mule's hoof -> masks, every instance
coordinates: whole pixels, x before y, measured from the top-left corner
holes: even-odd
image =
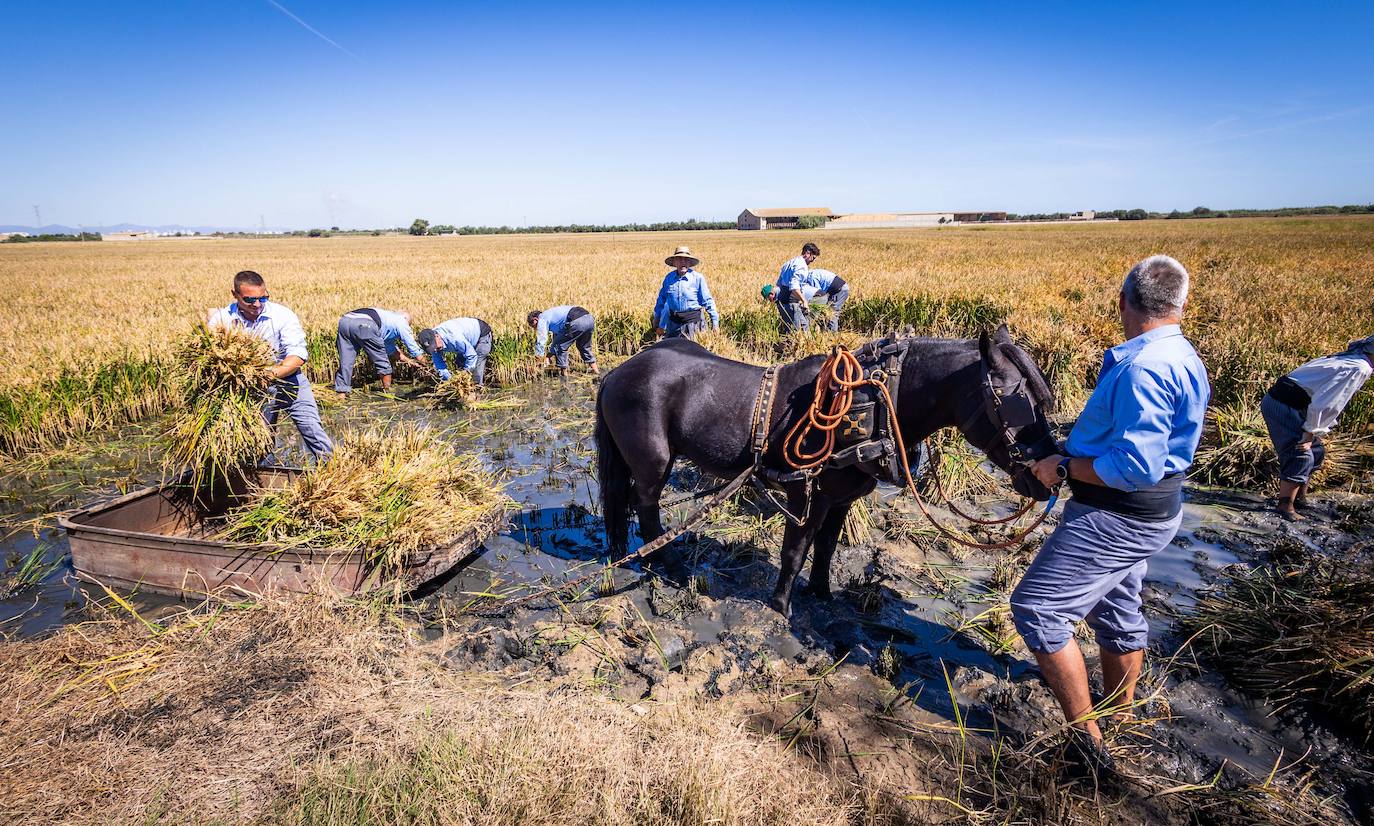
[[[785,618],[790,616],[790,601],[786,598],[778,596],[774,596],[768,601],[769,606],[778,613]]]
[[[819,601],[830,602],[834,599],[833,594],[828,585],[824,586],[808,585],[806,591],[811,597]]]

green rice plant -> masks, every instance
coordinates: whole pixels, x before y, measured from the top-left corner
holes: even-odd
[[[1223,579],[1213,590],[1202,595],[1183,623],[1187,633],[1197,633],[1203,649],[1234,685],[1282,706],[1301,701],[1320,707],[1340,720],[1366,745],[1374,735],[1374,563],[1350,552],[1337,556],[1313,554],[1252,569],[1235,565],[1223,572]]]
[[[646,344],[652,341],[653,329],[650,325],[647,313],[638,313],[622,310],[599,313],[595,319],[595,335],[597,346],[601,352],[619,356],[630,356],[637,352]]]
[[[349,549],[363,552],[371,567],[379,567],[386,575],[397,573],[414,552],[450,543],[507,501],[498,482],[475,457],[457,454],[452,445],[427,428],[409,423],[396,426],[380,425],[364,431],[343,433],[331,461],[311,466],[280,489],[254,489],[242,505],[231,510],[221,537],[231,541],[274,544],[286,548]]]
[[[533,351],[535,338],[532,332],[524,331],[517,333],[495,333],[493,341],[493,345],[488,362],[488,375],[492,383],[501,386],[510,386],[531,381],[545,375],[545,366],[543,360],[535,357]]]
[[[192,490],[204,491],[222,484],[227,487],[237,480],[240,471],[255,464],[271,446],[272,432],[262,414],[272,380],[271,368],[276,364],[269,344],[237,327],[199,324],[175,343],[175,382],[186,403],[172,416],[164,434],[165,445],[164,476],[189,470]]]
[[[766,353],[775,351],[783,339],[778,313],[771,305],[760,307],[747,307],[728,311],[722,315],[720,328],[722,333],[735,341],[740,347],[760,353]]]
[[[52,548],[47,542],[39,542],[27,554],[15,556],[9,560],[10,570],[0,574],[0,599],[7,599],[30,587],[38,585],[63,565],[63,559],[60,553],[53,559],[48,558],[48,551]]]
[[[887,295],[856,299],[846,302],[841,313],[841,325],[849,329],[870,331],[876,334],[911,326],[919,333],[927,335],[951,334],[965,336],[976,335],[980,330],[994,328],[1006,320],[1009,311],[982,297],[939,297],[924,293],[907,295]]]

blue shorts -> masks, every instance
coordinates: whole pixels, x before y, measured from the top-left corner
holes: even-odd
[[[1060,524],[1046,541],[1010,598],[1014,624],[1031,651],[1054,654],[1071,640],[1076,622],[1086,619],[1103,649],[1120,654],[1144,649],[1148,642],[1148,625],[1141,611],[1140,595],[1149,557],[1166,547],[1179,530],[1183,514],[1162,522],[1141,520],[1070,501],[1065,506]]]

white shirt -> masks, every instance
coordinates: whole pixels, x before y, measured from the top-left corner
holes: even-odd
[[[1307,362],[1289,373],[1288,377],[1308,392],[1311,398],[1304,427],[1305,431],[1318,435],[1326,434],[1336,423],[1338,418],[1353,397],[1374,372],[1368,359],[1361,355],[1338,354]]]
[[[241,315],[237,302],[231,303],[228,307],[216,309],[210,316],[208,324],[235,325],[241,327],[251,334],[271,344],[278,362],[288,356],[296,356],[303,361],[309,360],[304,331],[296,314],[287,308],[269,300],[255,320],[250,322]]]

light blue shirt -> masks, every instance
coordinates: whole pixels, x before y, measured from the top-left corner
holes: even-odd
[[[217,324],[239,326],[251,334],[266,341],[273,349],[275,357],[279,362],[289,356],[295,356],[304,361],[309,360],[304,331],[296,314],[284,306],[268,300],[254,321],[250,322],[241,315],[237,301],[227,307],[215,310],[211,315],[208,322],[212,326]]]
[[[781,269],[776,284],[781,289],[799,291],[808,280],[810,271],[809,266],[803,256],[798,256],[786,262]]]
[[[680,274],[675,270],[666,275],[658,295],[654,311],[657,326],[666,329],[670,313],[704,309],[708,312],[714,327],[719,328],[719,315],[705,276],[694,269],[689,269],[686,274]]]
[[[535,352],[536,356],[544,356],[548,339],[551,333],[556,337],[563,331],[567,323],[568,312],[573,309],[573,305],[560,305],[549,309],[541,313],[537,322],[536,333]]]
[[[1097,385],[1071,432],[1064,449],[1072,456],[1092,458],[1096,474],[1110,487],[1129,492],[1158,484],[1166,475],[1184,471],[1191,465],[1202,431],[1210,387],[1204,365],[1178,325],[1165,325],[1149,331],[1106,351]]]
[[[827,292],[838,276],[833,272],[825,269],[815,268],[808,268],[806,281],[822,292]]]
[[[400,313],[380,308],[372,308],[377,312],[382,324],[382,333],[385,344],[389,352],[396,352],[399,346],[403,344],[412,357],[419,358],[423,356],[423,351],[417,343],[410,325],[404,316]]]
[[[463,369],[471,371],[475,367],[478,357],[476,346],[481,336],[481,326],[477,318],[459,317],[441,323],[433,328],[443,341],[443,348],[432,354],[431,358],[442,379],[447,380],[452,377],[444,358],[446,352],[453,352],[459,357]]]

